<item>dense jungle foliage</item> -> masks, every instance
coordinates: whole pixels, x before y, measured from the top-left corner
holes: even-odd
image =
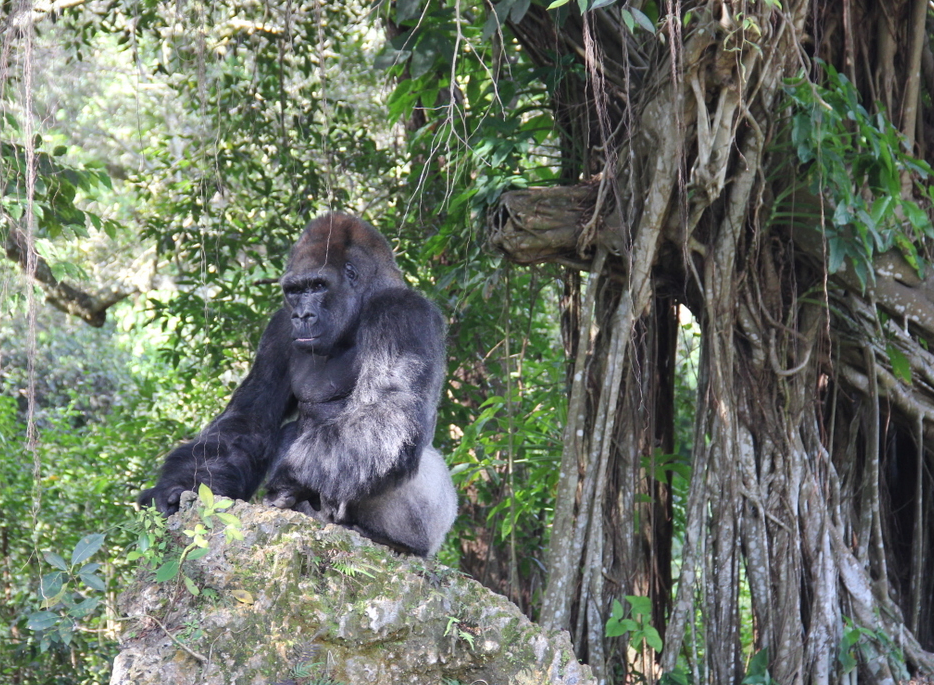
[[[247,369],[266,320],[282,298],[277,283],[290,245],[310,218],[330,209],[358,214],[388,236],[407,280],[440,306],[448,322],[448,371],[434,444],[447,456],[461,499],[460,516],[438,558],[505,595],[548,627],[569,630],[579,655],[603,682],[729,683],[899,681],[934,671],[934,512],[932,462],[934,297],[930,291],[934,67],[927,2],[768,0],[539,0],[304,3],[285,1],[28,0],[0,5],[0,269],[0,681],[26,684],[107,682],[117,624],[114,597],[141,564],[188,592],[201,592],[166,549],[161,520],[132,506],[168,450],[216,416]]]

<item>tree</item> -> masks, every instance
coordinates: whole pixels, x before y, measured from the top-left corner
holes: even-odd
[[[899,678],[899,649],[913,668],[931,672],[934,647],[931,538],[930,393],[925,380],[931,361],[926,342],[933,333],[925,267],[931,236],[926,133],[921,62],[931,57],[923,2],[827,3],[666,3],[654,31],[651,2],[609,7],[599,1],[552,13],[534,5],[510,27],[537,64],[552,64],[568,54],[581,66],[553,96],[556,119],[578,151],[583,179],[574,233],[556,234],[570,222],[541,209],[568,208],[568,194],[547,189],[504,194],[494,238],[513,260],[579,260],[591,274],[581,304],[565,443],[541,619],[547,626],[572,629],[580,653],[606,678],[620,661],[603,632],[612,601],[623,594],[650,594],[666,639],[660,667],[671,674],[683,652],[696,682],[733,683],[743,678],[741,587],[748,584],[756,650],[768,650],[768,670],[776,682],[837,682],[857,636],[868,640],[859,660],[871,683]],[[702,344],[686,526],[678,575],[671,577],[671,478],[663,462],[671,447],[674,304],[686,305],[702,325]],[[547,235],[548,252],[524,253],[520,237]]]

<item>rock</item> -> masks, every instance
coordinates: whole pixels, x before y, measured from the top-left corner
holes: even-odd
[[[595,683],[588,668],[577,663],[567,633],[551,633],[530,622],[513,604],[456,571],[430,560],[401,556],[338,526],[324,526],[303,514],[237,502],[228,512],[240,518],[244,540],[227,542],[218,525],[210,536],[208,553],[200,559],[185,561],[181,569],[201,591],[196,597],[179,578],[157,584],[151,572],[144,573],[119,597],[120,610],[131,619],[123,623],[120,652],[114,663],[111,685],[232,685],[378,684],[431,685],[464,683],[569,684]],[[187,499],[168,523],[179,553],[191,540],[180,532],[201,522],[197,500]]]

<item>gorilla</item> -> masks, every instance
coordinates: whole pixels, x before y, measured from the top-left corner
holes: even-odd
[[[426,557],[437,552],[456,515],[456,495],[443,457],[431,446],[445,365],[445,327],[441,314],[431,303],[406,285],[387,240],[371,226],[351,216],[331,212],[311,222],[293,248],[281,284],[285,304],[273,316],[262,337],[252,368],[222,413],[192,441],[167,454],[157,485],[142,492],[137,500],[166,514],[177,512],[181,493],[203,482],[216,494],[239,499],[251,498],[269,471],[264,503],[275,507],[295,509],[323,521],[344,525],[397,550]]]

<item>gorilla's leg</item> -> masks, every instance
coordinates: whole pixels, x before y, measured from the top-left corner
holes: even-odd
[[[457,498],[447,467],[441,454],[429,446],[422,453],[418,472],[409,480],[376,496],[360,500],[349,505],[347,513],[347,524],[368,538],[398,550],[422,556],[429,556],[437,552],[456,517],[457,507]]]

